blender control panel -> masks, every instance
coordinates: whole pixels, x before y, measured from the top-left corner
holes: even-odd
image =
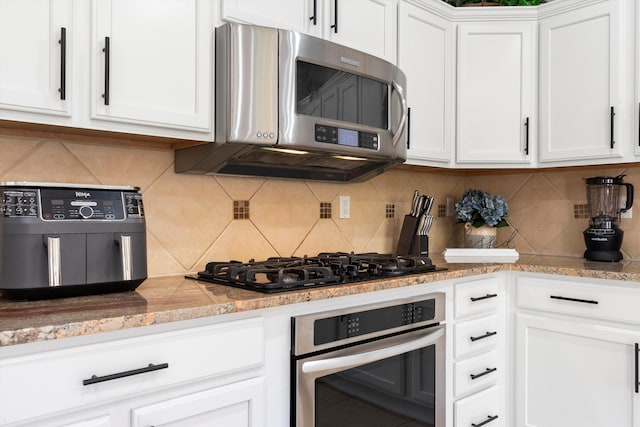
[[[141,194],[134,192],[129,192],[89,189],[57,189],[53,188],[27,189],[14,188],[2,190],[2,196],[0,207],[0,211],[4,217],[39,218],[46,221],[90,220],[106,221],[123,220],[127,218],[144,218],[144,212]]]

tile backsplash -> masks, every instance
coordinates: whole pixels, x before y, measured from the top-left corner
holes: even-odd
[[[461,242],[463,227],[443,212],[447,197],[458,199],[466,188],[477,188],[504,196],[511,210],[507,219],[512,226],[499,230],[498,242],[504,241],[518,230],[510,245],[521,253],[566,255],[580,257],[585,249],[581,234],[589,221],[574,214],[575,206],[586,204],[584,178],[591,176],[627,174],[625,180],[640,187],[640,165],[622,165],[615,167],[574,168],[506,173],[501,171],[469,174],[433,169],[397,168],[365,182],[348,184],[290,180],[174,174],[173,169],[173,152],[168,150],[121,146],[117,147],[24,137],[0,137],[0,181],[39,181],[140,186],[142,190],[147,218],[148,263],[150,276],[178,274],[203,269],[206,261],[235,259],[245,261],[251,258],[313,254],[321,251],[394,252],[404,216],[408,214],[414,190],[435,196],[434,222],[430,237],[430,253],[436,253]],[[633,219],[623,219],[621,225],[625,233],[623,248],[625,259],[640,259],[640,214],[634,206]],[[350,196],[350,219],[339,218],[340,196]]]

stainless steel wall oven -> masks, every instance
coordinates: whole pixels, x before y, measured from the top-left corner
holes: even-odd
[[[444,427],[445,349],[445,295],[440,292],[421,296],[370,305],[300,316],[292,318],[291,393],[291,427],[379,426],[390,427],[409,425],[414,426]]]

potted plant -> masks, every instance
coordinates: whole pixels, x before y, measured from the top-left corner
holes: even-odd
[[[460,223],[465,223],[465,242],[467,247],[486,248],[492,248],[496,246],[496,228],[505,227],[509,225],[504,217],[508,215],[508,207],[504,198],[498,195],[493,195],[477,189],[470,189],[465,191],[460,201],[455,204],[457,220]]]

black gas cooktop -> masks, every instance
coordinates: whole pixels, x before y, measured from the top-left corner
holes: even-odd
[[[315,256],[284,258],[276,257],[257,262],[252,260],[247,263],[232,261],[207,263],[205,271],[198,272],[197,275],[188,275],[187,278],[199,280],[267,293],[273,293],[307,288],[354,283],[386,278],[444,270],[433,265],[428,257],[408,256],[398,256],[391,254],[365,253],[359,254],[340,252],[322,253]]]

